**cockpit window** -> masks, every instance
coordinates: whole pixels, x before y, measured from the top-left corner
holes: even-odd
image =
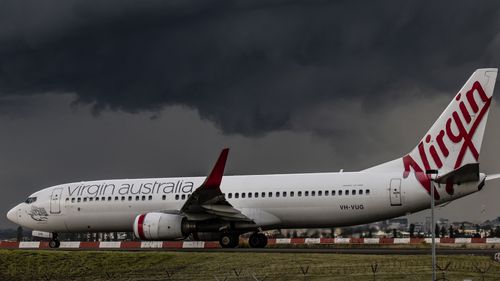
[[[28,197],[25,202],[25,203],[30,204],[36,202],[37,198],[38,197]]]

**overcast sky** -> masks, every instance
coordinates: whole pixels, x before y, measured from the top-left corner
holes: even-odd
[[[362,169],[402,156],[413,148],[475,69],[500,66],[500,4],[496,1],[290,1],[188,1],[52,1],[0,0],[0,189],[0,214],[4,213],[31,193],[45,187],[66,182],[92,179],[205,175],[223,147],[231,147],[227,174],[315,172]],[[500,182],[488,186],[481,192],[459,200],[439,210],[438,215],[457,220],[482,220],[500,216]],[[500,172],[500,109],[497,88],[482,149],[481,167],[484,172]],[[14,227],[1,214],[0,227]]]

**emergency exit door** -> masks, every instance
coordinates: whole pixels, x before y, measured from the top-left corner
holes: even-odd
[[[401,206],[402,204],[401,184],[401,179],[391,179],[390,184],[390,200],[391,206]]]

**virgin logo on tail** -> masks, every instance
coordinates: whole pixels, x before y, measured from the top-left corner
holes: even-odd
[[[438,133],[434,135],[429,134],[417,145],[418,153],[411,153],[403,157],[404,170],[403,177],[407,178],[412,168],[421,185],[430,193],[431,184],[429,179],[425,173],[425,170],[432,169],[440,169],[447,158],[456,155],[456,159],[453,166],[448,168],[456,169],[461,166],[467,151],[470,151],[476,162],[479,157],[479,152],[472,141],[476,130],[488,111],[492,98],[488,98],[480,83],[477,81],[473,83],[472,88],[463,95],[459,92],[453,102],[458,104],[458,110],[453,111],[446,121],[445,126],[439,130],[433,130]],[[454,191],[452,183],[446,183],[446,193],[453,195]],[[461,144],[458,154],[453,152],[454,147],[448,147],[447,144]],[[440,195],[435,190],[435,199],[439,201]],[[470,127],[469,132],[465,127]],[[415,157],[421,158],[414,159],[411,154]],[[477,100],[482,102],[478,105]],[[477,117],[472,119],[471,115]],[[423,164],[423,169],[419,164]],[[429,163],[431,159],[433,164]]]

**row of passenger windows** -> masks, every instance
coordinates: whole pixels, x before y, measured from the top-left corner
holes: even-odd
[[[327,190],[321,191],[323,190],[315,191],[296,191],[298,192],[293,191],[287,192],[288,191],[276,192],[260,192],[262,193],[257,192],[251,193],[253,192],[243,193],[234,193],[234,198],[242,198],[259,198],[259,196],[262,198],[268,197],[270,198],[274,196],[275,197],[296,197],[294,196],[300,197],[304,196],[305,197],[312,196],[310,197],[319,196],[334,196],[339,195],[337,196],[347,195],[345,196],[352,195],[364,195],[362,194],[369,195],[370,193],[370,189],[364,189],[366,190],[360,189],[356,190],[355,188],[351,190],[330,190],[332,191]],[[228,197],[229,199],[233,198],[233,193],[228,193]]]
[[[267,198],[278,197],[295,197],[295,194],[297,197],[322,196],[363,195],[370,195],[370,189],[353,189],[351,190],[337,190],[301,191],[294,191],[286,192],[288,191],[276,192],[262,192],[234,193],[234,198],[244,198],[264,198],[269,197]],[[66,202],[76,203],[77,202],[121,201],[144,201],[149,201],[153,199],[153,195],[143,196],[138,196],[128,196],[88,197],[80,197],[66,198]],[[192,194],[181,194],[183,195],[175,194],[175,200],[186,200]],[[228,193],[227,196],[229,199],[233,198],[233,193]],[[162,200],[166,200],[166,195],[162,195]]]
[[[72,202],[70,203],[81,202],[90,202],[97,201],[95,202],[104,201],[135,201],[145,201],[149,201],[153,199],[153,195],[149,195],[147,196],[143,195],[141,196],[128,196],[121,196],[95,197],[88,197],[66,198],[65,202]],[[178,201],[181,197],[183,201],[184,200],[190,196],[191,194],[185,195],[187,194],[183,194],[180,196],[177,194],[175,197]],[[166,195],[162,195],[162,200],[166,200],[167,196]]]

